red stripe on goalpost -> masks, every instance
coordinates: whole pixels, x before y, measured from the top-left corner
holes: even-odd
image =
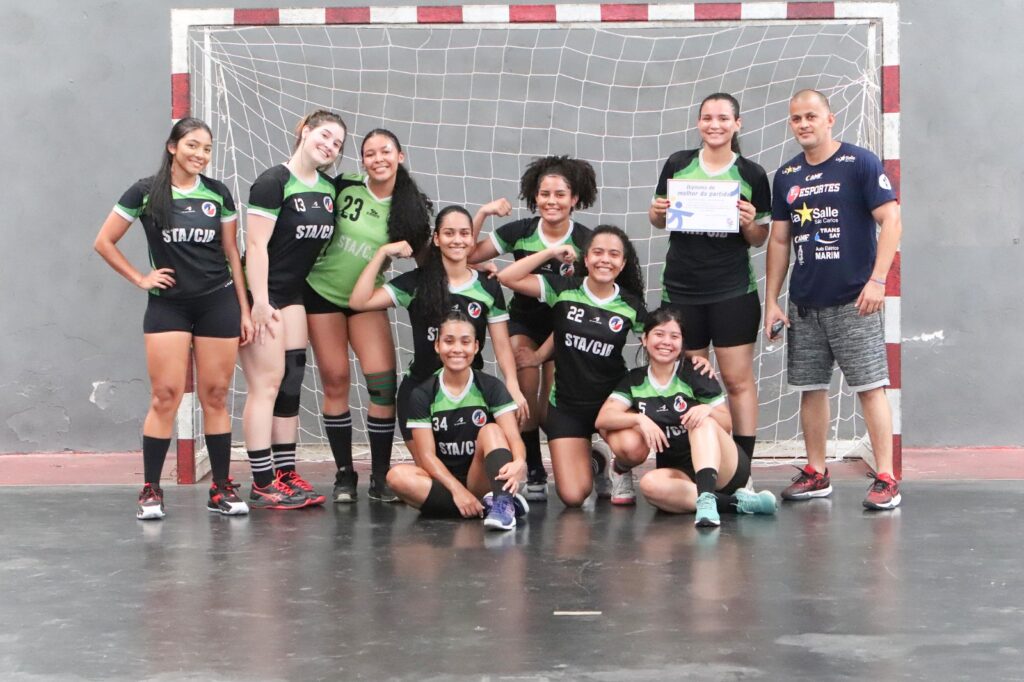
[[[887,176],[891,183],[894,192],[898,201],[901,196],[900,190],[901,182],[900,159],[888,159],[883,161],[883,167]]]
[[[280,23],[279,14],[279,9],[234,9],[234,21],[235,25],[276,25]]]
[[[177,435],[176,450],[177,484],[196,484],[195,444],[194,437],[194,421],[193,423],[193,433],[183,434],[179,431]],[[183,401],[188,400],[188,404],[192,404],[192,399],[194,391],[194,371],[193,367],[194,355],[190,348],[185,380],[185,385]]]
[[[882,66],[882,109],[883,113],[898,113],[900,110],[900,70],[898,65]]]
[[[171,97],[172,119],[180,119],[189,115],[190,109],[190,77],[189,73],[177,73],[171,75]]]
[[[901,294],[901,252],[897,251],[895,255],[886,279],[886,288],[885,295],[888,297],[899,297]]]
[[[793,20],[804,19],[831,19],[835,18],[835,10],[833,2],[787,2],[787,19]]]
[[[740,20],[742,16],[742,5],[739,3],[708,3],[694,5],[694,19],[697,21]]]
[[[899,389],[902,387],[901,366],[901,343],[887,343],[886,348],[889,376],[889,384],[887,388],[892,389]]]
[[[648,21],[648,4],[601,4],[601,22],[630,21],[640,21],[644,22]]]
[[[511,23],[556,22],[556,9],[554,5],[511,5],[509,8],[509,19]]]
[[[370,23],[371,13],[369,7],[355,7],[351,8],[343,7],[331,7],[325,9],[325,23],[330,24],[357,24]]]
[[[462,6],[419,6],[417,9],[417,21],[420,23],[463,23]]]

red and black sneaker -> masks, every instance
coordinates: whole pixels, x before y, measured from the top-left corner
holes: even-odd
[[[161,488],[154,486],[146,482],[138,498],[138,508],[136,516],[138,520],[150,520],[161,519],[165,517],[163,498],[163,492]]]
[[[818,472],[809,465],[798,469],[800,473],[792,479],[793,483],[782,491],[781,495],[784,500],[805,500],[830,496],[832,489],[829,473],[827,468],[824,473]]]
[[[281,474],[281,480],[287,485],[294,489],[302,492],[308,499],[308,506],[319,505],[325,502],[326,496],[316,492],[313,486],[299,475],[294,469]]]
[[[901,496],[898,482],[888,473],[877,474],[870,472],[866,475],[874,480],[863,502],[864,507],[871,510],[888,510],[896,508],[901,503]]]
[[[238,487],[230,477],[224,483],[220,484],[214,482],[209,491],[208,510],[226,515],[241,515],[248,514],[250,508],[237,494]]]
[[[308,505],[309,501],[305,493],[288,485],[282,481],[282,474],[279,472],[267,486],[260,487],[253,483],[250,493],[250,507],[257,509],[268,509],[289,510],[302,508]]]

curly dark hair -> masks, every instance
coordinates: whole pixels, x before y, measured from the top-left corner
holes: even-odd
[[[387,224],[389,242],[407,241],[415,254],[420,254],[429,240],[431,217],[433,213],[433,202],[422,192],[405,167],[400,163],[397,168],[394,189],[392,195]],[[377,136],[387,136],[395,145],[398,152],[403,150],[396,135],[391,131],[381,128],[375,128],[367,133],[362,141],[360,157],[368,139]]]
[[[562,177],[568,185],[572,193],[578,199],[575,209],[586,209],[594,204],[598,195],[596,175],[593,167],[589,162],[567,156],[549,156],[535,159],[528,165],[520,180],[520,198],[524,200],[530,212],[537,212],[536,198],[543,178],[552,175]]]
[[[637,253],[628,236],[622,229],[614,225],[604,224],[596,227],[592,232],[585,246],[582,250],[584,257],[593,241],[600,234],[610,234],[619,238],[623,245],[624,251],[624,265],[622,270],[616,278],[616,282],[621,288],[634,294],[644,300],[646,289],[645,284]],[[585,261],[582,265],[586,275]]]
[[[416,296],[427,324],[432,326],[444,318],[451,310],[452,305],[449,293],[449,283],[440,248],[431,240],[428,244],[420,266],[420,276],[418,280]],[[450,215],[454,214],[464,216],[470,225],[472,225],[472,215],[463,206],[452,205],[444,208],[436,215],[434,231],[439,230]]]

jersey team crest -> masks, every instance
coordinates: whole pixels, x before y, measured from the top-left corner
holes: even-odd
[[[475,302],[470,302],[467,307],[467,313],[471,318],[475,319],[479,318],[482,313],[482,307],[479,303]]]
[[[681,413],[685,411],[687,407],[687,404],[682,395],[677,395],[674,400],[673,407],[675,411]]]
[[[329,212],[333,213],[334,209],[333,201],[329,195],[325,195],[323,201],[324,208]]]
[[[624,322],[623,318],[616,316],[612,316],[609,320],[609,327],[612,331],[617,333],[622,330]]]
[[[559,268],[559,274],[564,277],[568,277],[574,274],[574,263],[562,263]]]
[[[487,417],[484,411],[480,409],[478,409],[473,412],[472,417],[472,421],[475,426],[481,427],[485,425]]]
[[[205,201],[201,207],[202,211],[206,216],[211,218],[215,216],[217,212],[216,206],[213,202]]]
[[[798,185],[793,185],[789,190],[787,194],[787,203],[792,204],[799,196],[801,189]]]

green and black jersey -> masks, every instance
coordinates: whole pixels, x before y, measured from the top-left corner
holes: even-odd
[[[397,276],[383,286],[396,306],[404,307],[408,310],[413,336],[414,357],[409,369],[409,375],[415,382],[421,382],[439,369],[441,364],[434,347],[438,329],[438,320],[427,320],[416,295],[421,277],[421,271],[416,269]],[[481,278],[476,270],[472,270],[471,279],[457,287],[449,284],[449,295],[453,310],[459,310],[469,317],[473,324],[480,349],[473,362],[473,367],[480,370],[483,366],[482,352],[486,344],[487,325],[508,320],[504,297],[497,279]]]
[[[671,232],[663,277],[663,300],[681,304],[700,304],[716,302],[757,291],[756,278],[749,257],[749,245],[741,233],[718,232],[696,233]],[[741,197],[755,206],[755,222],[766,225],[769,221],[771,209],[771,192],[766,173],[760,165],[736,154],[733,163],[718,172],[710,173],[704,165],[699,150],[685,150],[671,155],[663,167],[655,192],[657,197],[667,197],[669,179],[696,180],[722,180],[739,181]]]
[[[416,387],[411,394],[407,424],[408,429],[429,428],[433,430],[436,456],[448,467],[466,467],[475,453],[476,439],[481,428],[503,414],[514,411],[517,407],[506,388],[496,377],[472,369],[470,378],[462,392],[457,395],[450,393],[441,379],[442,369]]]
[[[292,173],[288,167],[282,164],[264,171],[251,186],[247,213],[262,216],[275,221],[274,229],[268,244],[268,292],[270,300],[284,305],[300,300],[304,281],[316,259],[334,232],[334,215],[335,189],[329,177],[319,171],[314,185],[308,185]]]
[[[505,224],[490,233],[490,239],[498,254],[511,253],[516,261],[554,246],[569,244],[573,246],[577,257],[577,261],[581,261],[582,251],[592,232],[589,228],[575,222],[570,223],[570,228],[561,240],[550,242],[545,239],[540,223],[540,216],[518,220]],[[516,320],[529,320],[530,316],[548,314],[546,307],[535,299],[517,293],[513,295],[509,308],[512,318]],[[559,275],[565,277],[573,276],[575,272],[574,263],[565,263],[557,259],[550,259],[532,272],[538,275]]]
[[[541,300],[552,309],[553,323],[555,374],[549,402],[558,407],[592,409],[599,407],[626,372],[623,350],[630,330],[639,335],[643,330],[647,314],[643,300],[635,294],[622,290],[616,284],[614,293],[606,299],[599,299],[589,289],[586,278],[537,275],[541,285]]]
[[[689,358],[677,363],[671,380],[665,385],[660,385],[646,365],[631,370],[619,383],[609,397],[625,404],[632,410],[644,414],[662,428],[673,452],[688,455],[690,450],[687,430],[682,426],[681,419],[692,407],[702,404],[717,406],[725,401],[725,395],[717,381],[713,378],[704,376],[697,372]]]
[[[331,241],[317,260],[307,278],[308,283],[322,297],[340,307],[348,307],[352,290],[361,273],[379,248],[388,242],[388,222],[391,198],[378,199],[368,188],[365,174],[342,174],[335,179],[336,197],[335,233]],[[375,287],[383,284],[383,273],[378,273]]]
[[[170,298],[190,298],[207,294],[226,286],[231,282],[231,274],[223,248],[221,224],[236,219],[236,208],[232,197],[225,184],[199,174],[194,187],[186,189],[172,187],[171,226],[158,226],[152,215],[146,211],[154,178],[150,177],[138,180],[121,197],[112,210],[131,223],[140,218],[147,240],[152,269],[169,268],[174,270],[175,285],[166,289],[153,288],[150,294]]]

